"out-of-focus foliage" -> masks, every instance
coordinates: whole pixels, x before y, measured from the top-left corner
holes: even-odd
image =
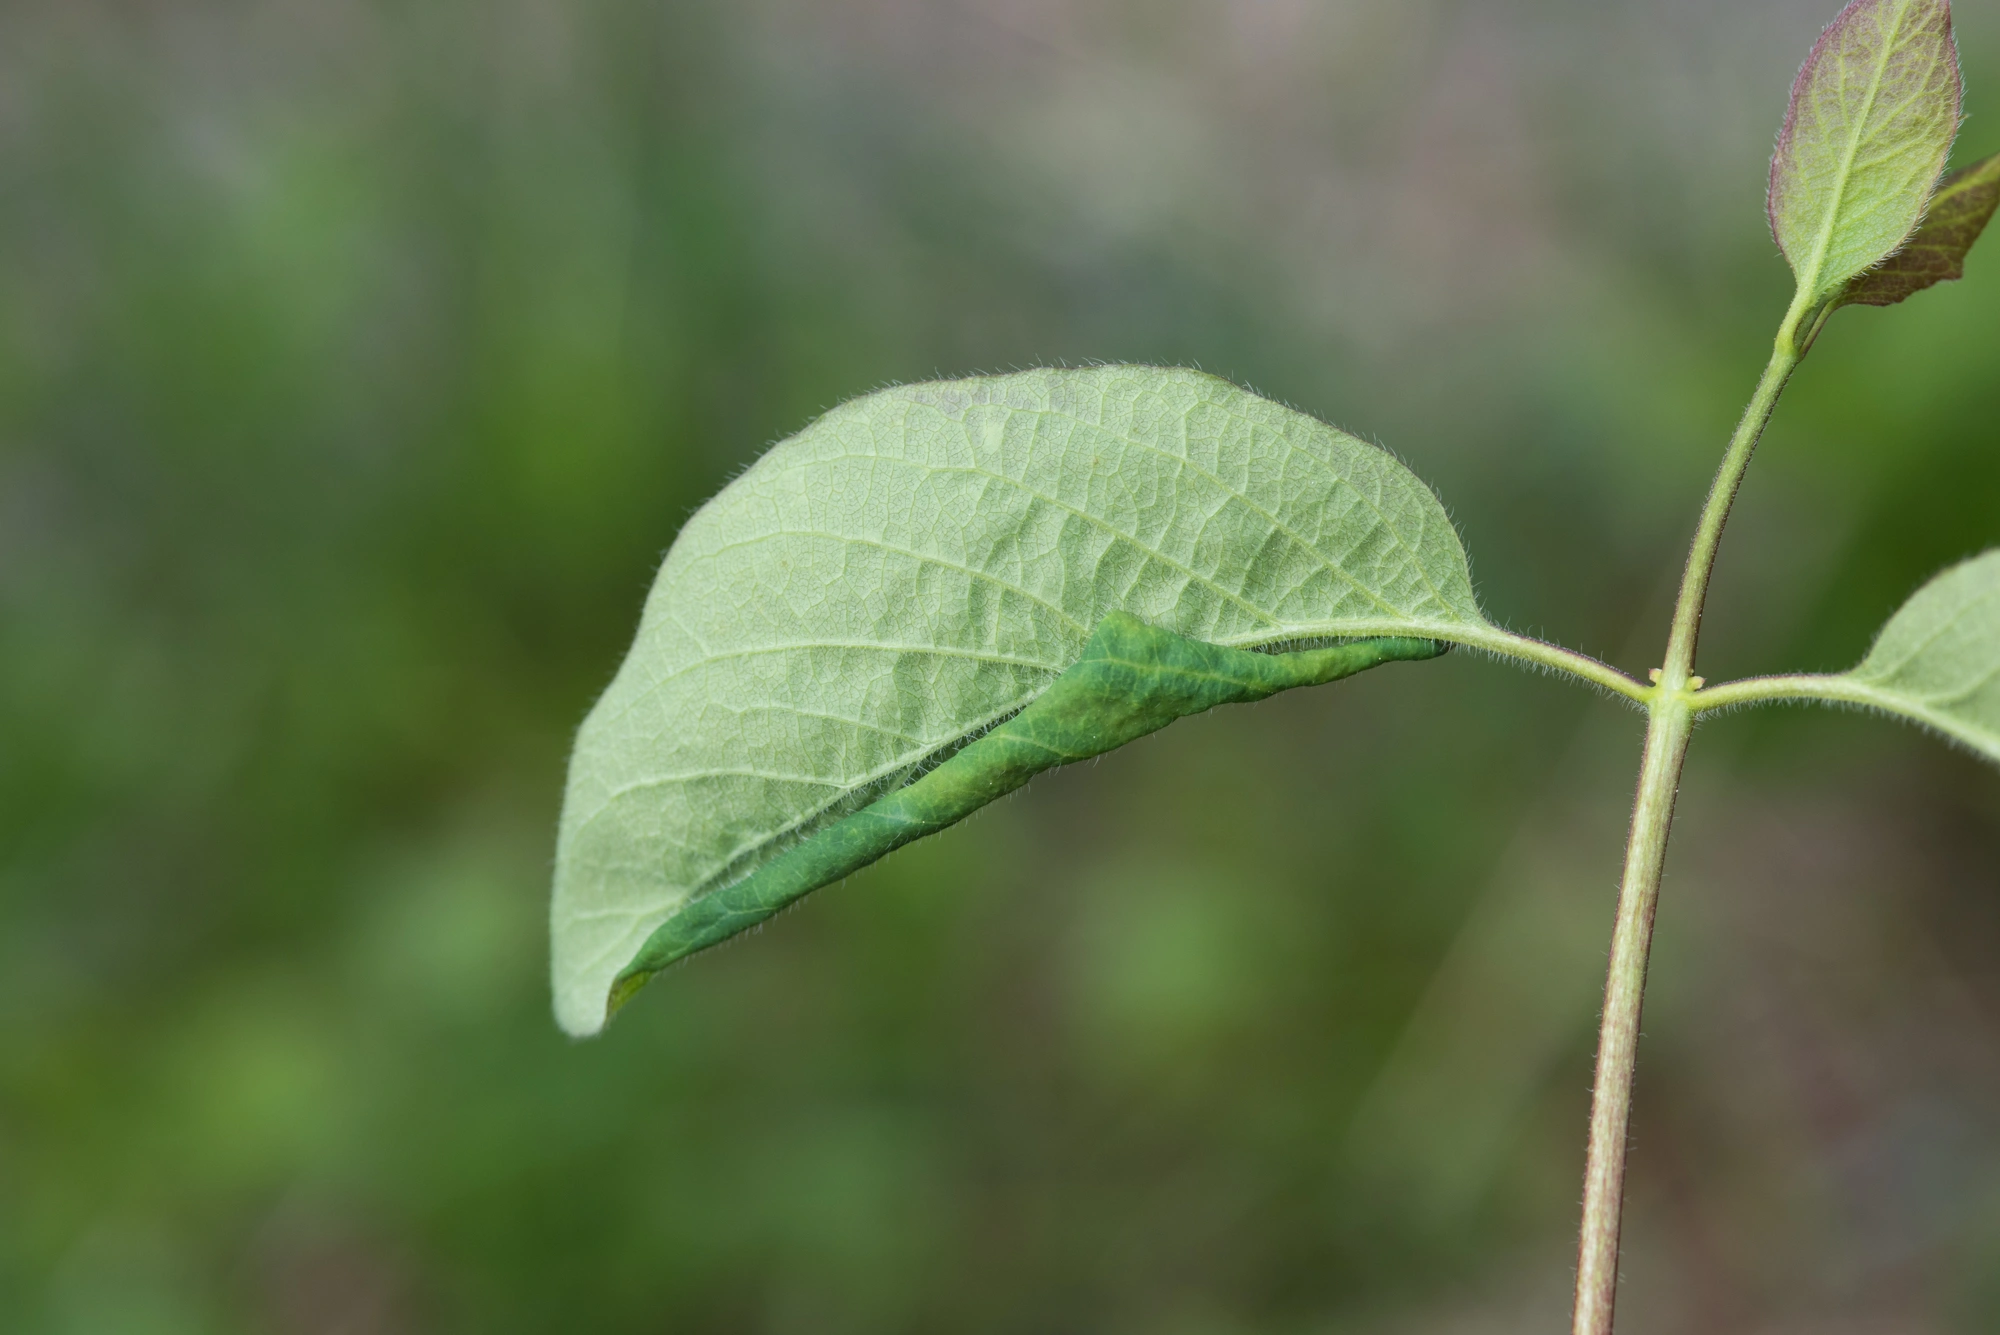
[[[1090,358],[1202,365],[1389,445],[1453,503],[1490,613],[1640,670],[1658,658],[1668,573],[1791,285],[1759,217],[1764,162],[1799,48],[1828,18],[1822,3],[925,4],[910,0],[17,3],[0,10],[0,1324],[13,1331],[1476,1331],[1556,1328],[1566,1303],[1591,1035],[1639,726],[1622,707],[1466,655],[1196,720],[1030,790],[671,975],[602,1042],[570,1045],[547,1020],[543,913],[564,751],[629,640],[652,569],[693,504],[822,408],[882,382]],[[1973,760],[1883,721],[1804,711],[1715,720],[1694,755],[1665,892],[1637,1113],[1626,1318],[1634,1331],[1983,1330],[2000,1322],[2000,782]],[[1965,281],[1830,325],[1780,409],[1723,550],[1703,673],[1843,667],[1924,578],[2000,537],[2000,264],[1973,254]],[[1961,161],[1999,149],[2000,8],[1965,0],[1954,8],[1970,89]]]

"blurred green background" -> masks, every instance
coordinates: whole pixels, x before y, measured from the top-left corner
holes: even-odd
[[[1465,654],[1202,718],[1033,789],[656,983],[600,1041],[565,1042],[546,1007],[544,903],[568,736],[620,659],[656,563],[687,513],[765,445],[881,383],[1089,358],[1200,364],[1389,445],[1452,504],[1493,615],[1641,671],[1654,662],[1692,514],[1790,291],[1761,216],[1765,158],[1792,73],[1836,0],[150,0],[13,0],[0,9],[0,1329],[35,1333],[334,1332],[1522,1332],[1564,1329],[1595,1014],[1640,720],[1611,702]],[[1666,888],[1639,1089],[1621,1332],[1971,1332],[2000,1324],[2000,775],[1909,730],[1847,714],[1791,712],[1721,718],[1696,743]],[[1781,407],[1723,553],[1705,673],[1845,666],[1902,597],[1936,567],[2000,541],[2000,240],[1961,283],[1834,321]],[[1970,112],[1959,160],[2000,148],[2000,2],[1961,0]]]

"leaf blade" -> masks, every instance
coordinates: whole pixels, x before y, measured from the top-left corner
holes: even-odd
[[[1081,656],[1090,633],[1114,611],[1208,644],[1242,648],[1308,640],[1485,628],[1456,535],[1435,496],[1387,454],[1305,416],[1197,372],[1107,367],[940,382],[882,391],[842,406],[770,451],[689,520],[660,570],[630,656],[580,732],[564,801],[551,920],[558,1019],[574,1034],[601,1028],[613,980],[660,924],[690,902],[742,878],[1028,705]]]
[[[1773,233],[1799,281],[1801,310],[1817,309],[1855,278],[1894,253],[1917,227],[1945,162],[1959,123],[1962,87],[1947,0],[1853,0],[1822,34],[1796,78],[1771,166],[1766,207]]]
[[[1935,729],[2000,764],[2000,549],[1994,549],[1941,572],[1921,588],[1889,619],[1863,662],[1843,677],[1865,692],[1870,703]]]

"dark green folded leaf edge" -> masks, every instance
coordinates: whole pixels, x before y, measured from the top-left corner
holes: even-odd
[[[612,985],[608,1008],[613,1013],[652,976],[675,962],[749,929],[816,889],[845,877],[908,843],[944,829],[1051,768],[1103,754],[1182,718],[1226,704],[1259,700],[1287,689],[1331,682],[1384,663],[1435,658],[1450,647],[1434,641],[1400,637],[1373,638],[1286,653],[1264,653],[1210,645],[1150,625],[1125,612],[1113,612],[1099,624],[1078,660],[1021,712],[970,743],[922,777],[818,832],[737,882],[692,900],[657,928]]]
[[[1875,267],[1855,277],[1835,304],[1893,305],[1936,283],[1962,279],[1967,255],[2000,205],[2000,152],[1950,174],[1940,182],[1922,223],[1904,246]]]

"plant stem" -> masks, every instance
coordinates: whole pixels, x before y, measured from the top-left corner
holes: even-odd
[[[1428,622],[1399,617],[1372,623],[1347,617],[1336,623],[1297,623],[1285,625],[1276,633],[1261,631],[1254,635],[1216,641],[1228,647],[1265,647],[1275,639],[1356,638],[1378,636],[1430,638],[1568,674],[1622,696],[1643,708],[1651,698],[1651,688],[1604,662],[1554,644],[1484,623],[1459,620]]]
[[[1722,531],[1756,445],[1782,391],[1803,354],[1794,344],[1795,311],[1781,328],[1770,359],[1731,440],[1708,494],[1688,557],[1675,610],[1660,686],[1667,693],[1679,693],[1692,671],[1699,630],[1713,566]]]
[[[1642,706],[1649,700],[1650,692],[1645,685],[1622,672],[1598,660],[1531,637],[1487,627],[1456,634],[1453,642],[1493,654],[1564,672],[1618,694]]]
[[[1697,715],[1714,710],[1759,703],[1812,701],[1816,700],[1873,708],[1936,726],[1926,712],[1914,707],[1912,702],[1891,697],[1844,674],[1791,674],[1747,678],[1701,689],[1694,694],[1692,704]]]
[[[1649,719],[1622,880],[1602,1014],[1588,1147],[1572,1335],[1612,1335],[1628,1130],[1648,956],[1667,841],[1694,714],[1692,695],[1701,683],[1691,676],[1703,609],[1721,533],[1750,458],[1782,390],[1802,355],[1793,339],[1800,313],[1795,308],[1781,327],[1770,360],[1732,438],[1707,497],[1685,567],[1663,667],[1646,701]]]
[[[1647,964],[1661,872],[1679,779],[1692,724],[1692,712],[1682,698],[1661,695],[1651,709],[1612,946],[1601,1024],[1588,1147],[1573,1326],[1575,1335],[1610,1335],[1613,1322],[1628,1126]]]

